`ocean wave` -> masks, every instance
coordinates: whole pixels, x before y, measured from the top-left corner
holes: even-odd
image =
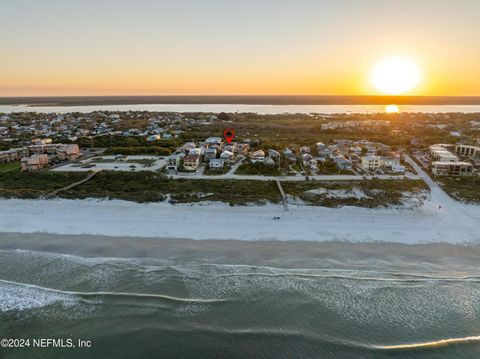
[[[176,264],[171,261],[149,258],[82,257],[65,254],[40,252],[25,250],[0,250],[3,261],[10,260],[16,263],[21,259],[30,264],[35,263],[41,266],[48,261],[50,268],[53,262],[62,267],[62,271],[73,269],[77,270],[81,267],[96,272],[104,266],[117,273],[133,272],[142,273],[165,273],[170,269],[181,276],[196,277],[206,274],[219,277],[238,276],[302,277],[309,278],[333,278],[372,281],[397,282],[459,281],[480,282],[480,273],[468,273],[462,272],[452,276],[452,271],[433,271],[429,270],[424,272],[394,271],[386,268],[372,269],[357,268],[353,269],[339,268],[286,268],[270,266],[264,266],[241,264],[201,263],[196,264]],[[172,277],[172,273],[167,274]]]
[[[248,276],[257,277],[288,277],[311,278],[343,279],[363,281],[395,282],[405,282],[407,283],[440,281],[445,282],[456,282],[461,281],[480,282],[480,278],[476,277],[464,277],[460,278],[450,277],[439,277],[413,278],[408,279],[392,278],[372,277],[352,276],[333,274],[316,274],[294,273],[286,273],[282,274],[274,273],[230,273],[228,274],[219,274],[218,277],[239,277],[243,276],[248,277]]]
[[[58,295],[77,297],[130,297],[149,299],[158,299],[176,302],[193,304],[198,303],[206,303],[225,302],[229,300],[228,298],[216,299],[190,298],[185,298],[166,295],[162,294],[148,293],[122,292],[101,291],[95,292],[67,291],[25,283],[21,283],[10,281],[0,279],[0,283],[4,283],[10,286],[15,286],[56,294],[52,297],[43,296],[48,299],[42,304],[47,305],[60,299],[65,299],[65,297],[58,297]],[[0,297],[0,303],[4,300]]]
[[[59,303],[67,308],[73,307],[77,304],[77,300],[73,297],[62,293],[48,292],[32,286],[22,286],[12,282],[1,280],[0,283],[0,312],[21,311],[32,309],[45,307],[54,304]]]
[[[464,344],[471,343],[480,342],[480,336],[468,336],[461,338],[450,338],[433,341],[424,342],[416,343],[392,345],[387,345],[379,346],[381,345],[374,346],[375,349],[390,350],[403,350],[423,348],[432,348],[451,345],[456,344]]]

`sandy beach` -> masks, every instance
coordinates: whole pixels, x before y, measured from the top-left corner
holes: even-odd
[[[479,239],[480,207],[463,205],[454,201],[440,203],[438,197],[432,191],[432,198],[426,201],[418,208],[392,208],[370,209],[354,207],[330,208],[307,206],[291,206],[286,213],[281,205],[249,206],[230,206],[220,203],[207,203],[191,205],[173,205],[166,203],[141,204],[116,200],[67,200],[63,199],[39,200],[0,199],[0,232],[39,233],[50,233],[54,234],[122,236],[152,238],[184,238],[200,240],[212,239],[259,240],[289,240],[374,242],[379,241],[406,243],[446,242],[451,243],[476,243]]]

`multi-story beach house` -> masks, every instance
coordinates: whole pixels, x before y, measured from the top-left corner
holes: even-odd
[[[225,162],[223,159],[219,159],[213,158],[215,159],[211,159],[209,163],[209,169],[215,170],[219,170],[224,168]]]
[[[374,171],[379,169],[382,165],[382,158],[379,156],[374,155],[371,155],[367,156],[363,156],[362,159],[361,164],[363,169],[370,171]]]
[[[200,161],[200,159],[198,155],[188,155],[184,158],[183,163],[183,168],[188,171],[196,171],[198,168]]]
[[[436,176],[469,176],[473,174],[473,165],[468,162],[448,162],[434,161],[431,168],[432,172]]]
[[[21,165],[22,171],[38,171],[48,166],[49,160],[48,155],[46,154],[36,154],[29,157],[24,157],[21,161]]]

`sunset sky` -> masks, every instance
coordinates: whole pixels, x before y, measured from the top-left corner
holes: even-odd
[[[371,84],[371,73],[376,63],[393,56],[407,58],[417,65],[421,73],[420,85],[404,94],[417,95],[480,95],[480,0],[329,0],[100,0],[0,0],[0,96],[102,95],[240,94],[368,95],[382,93]]]

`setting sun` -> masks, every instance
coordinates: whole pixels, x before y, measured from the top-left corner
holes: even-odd
[[[376,64],[371,75],[371,81],[377,91],[390,95],[396,95],[403,94],[414,89],[420,84],[421,74],[419,67],[412,61],[408,59],[395,57],[386,59]]]
[[[393,105],[387,105],[385,110],[387,114],[388,113],[398,113],[399,111],[399,107],[397,105],[391,104]]]

